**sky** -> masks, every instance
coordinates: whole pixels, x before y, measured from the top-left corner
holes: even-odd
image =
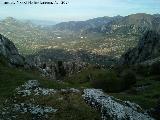
[[[63,21],[74,21],[85,20],[98,17],[109,16],[115,16],[117,15],[126,16],[130,14],[141,13],[155,14],[159,14],[160,12],[160,0],[67,0],[65,1],[69,3],[64,5],[60,4],[45,5],[37,4],[39,5],[21,4],[2,4],[5,2],[16,2],[17,0],[4,0],[0,0],[0,18],[11,17],[13,17],[19,19],[28,19],[41,20],[58,21],[62,22]],[[50,2],[51,1],[56,1],[54,0],[32,0],[35,1],[46,1]],[[20,3],[20,1],[30,1],[28,0],[18,0]],[[57,0],[58,3],[62,2],[60,1],[62,0]]]

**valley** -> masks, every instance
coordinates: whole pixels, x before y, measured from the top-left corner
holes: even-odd
[[[11,17],[0,20],[0,120],[74,120],[155,120],[159,120],[160,116],[160,59],[160,14],[152,14],[138,13],[126,16],[102,17],[92,19],[84,21],[74,21],[58,23],[54,25],[37,25],[29,21],[21,21]]]

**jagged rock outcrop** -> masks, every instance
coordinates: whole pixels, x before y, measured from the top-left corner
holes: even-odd
[[[71,74],[77,73],[87,68],[88,64],[84,62],[78,61],[79,60],[75,61],[65,61],[67,62],[61,61],[56,61],[58,62],[52,61],[44,62],[39,59],[35,59],[37,60],[31,60],[34,61],[34,65],[33,66],[38,69],[38,70],[41,74],[44,77],[51,78],[49,79],[56,80],[60,80],[64,78],[62,77],[73,75]]]
[[[147,31],[140,40],[137,46],[138,47],[132,48],[134,49],[128,50],[123,56],[122,54],[121,60],[120,60],[122,64],[134,64],[143,62],[147,60],[154,59],[160,56],[160,34],[158,32],[152,31]]]
[[[0,34],[0,55],[6,57],[8,59],[9,59],[10,64],[17,66],[23,66],[25,62],[24,56],[23,58],[20,54],[19,54],[17,49],[13,43],[14,42],[12,42]]]
[[[132,103],[128,101],[124,101],[120,100],[108,95],[103,93],[101,90],[97,89],[85,89],[84,92],[83,99],[84,97],[85,101],[93,107],[97,108],[97,109],[101,110],[102,118],[102,120],[135,120],[155,120],[151,117],[146,113],[144,113],[140,106],[134,103]]]

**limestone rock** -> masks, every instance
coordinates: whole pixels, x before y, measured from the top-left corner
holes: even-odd
[[[49,95],[51,95],[57,92],[55,91],[57,90],[45,88],[42,88],[38,85],[40,85],[38,81],[36,80],[30,80],[28,81],[23,85],[21,85],[21,86],[16,88],[16,91],[18,95],[21,95],[25,97],[26,96],[34,95],[35,96],[40,95],[44,96]]]
[[[115,98],[103,93],[101,90],[97,89],[85,89],[84,92],[83,99],[84,97],[85,101],[93,107],[97,108],[97,109],[101,110],[102,118],[102,120],[106,120],[110,119],[115,120],[154,120],[154,119],[150,117],[147,113],[144,113],[140,106],[134,103],[132,103],[128,101],[123,101]]]

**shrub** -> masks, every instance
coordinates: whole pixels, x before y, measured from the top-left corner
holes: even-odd
[[[131,87],[132,85],[136,83],[136,77],[135,73],[131,70],[124,70],[121,75],[121,80],[123,83],[123,89],[127,89]]]
[[[106,72],[100,72],[96,74],[92,75],[94,76],[93,78],[95,79],[91,80],[91,82],[92,86],[99,89],[102,89],[107,92],[118,92],[122,91],[122,81],[118,78],[116,73],[113,71],[108,71]]]
[[[137,74],[145,76],[149,76],[149,70],[148,66],[142,65],[137,65],[133,67]]]
[[[118,76],[118,75],[115,71],[111,70],[109,71],[100,71],[93,74],[93,80],[91,80],[91,83],[93,87],[97,88],[102,89],[107,92],[120,92],[129,88],[136,83],[136,76],[133,71],[129,70],[125,70],[121,73],[122,74]]]
[[[8,66],[9,62],[9,61],[5,56],[1,55],[0,56],[0,65],[4,66]]]
[[[58,68],[60,76],[58,77],[64,77],[66,74],[66,70],[65,72],[64,66],[62,61],[58,61]]]
[[[150,68],[150,74],[153,75],[159,75],[160,73],[160,60],[159,62],[153,63]]]

